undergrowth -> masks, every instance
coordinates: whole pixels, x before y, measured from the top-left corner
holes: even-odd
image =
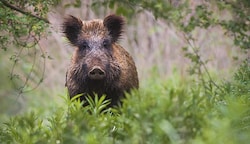
[[[56,108],[44,118],[34,111],[28,113],[13,117],[0,125],[0,141],[2,144],[9,143],[20,143],[24,144],[45,143],[50,143],[57,144],[62,143],[66,144],[89,143],[87,144],[112,143],[116,144],[123,143],[133,144],[172,143],[196,143],[200,144],[207,143],[230,143],[234,144],[239,143],[243,144],[249,142],[250,128],[250,65],[246,60],[235,74],[232,80],[219,84],[220,90],[214,89],[210,94],[204,87],[190,79],[180,78],[178,74],[164,80],[153,74],[150,79],[143,83],[140,89],[129,94],[125,98],[122,105],[114,108],[105,108],[110,101],[104,100],[105,96],[98,98],[88,98],[86,102],[90,105],[82,108],[83,102],[77,101],[77,99],[71,100],[65,97],[65,102],[64,106],[55,106]]]

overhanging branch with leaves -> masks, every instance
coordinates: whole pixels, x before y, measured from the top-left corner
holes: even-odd
[[[44,21],[44,22],[49,24],[50,23],[46,18],[40,17],[36,15],[35,15],[30,12],[25,11],[17,7],[10,4],[4,0],[0,0],[3,5],[11,9],[16,11],[25,15],[30,16],[39,20]]]

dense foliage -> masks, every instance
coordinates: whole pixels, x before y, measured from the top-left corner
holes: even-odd
[[[151,79],[138,91],[134,91],[131,95],[127,95],[122,106],[114,109],[104,109],[109,102],[104,100],[104,97],[92,99],[90,97],[87,102],[91,105],[82,108],[82,103],[73,100],[71,101],[65,98],[65,103],[63,107],[55,106],[54,111],[45,117],[42,117],[33,112],[12,118],[1,126],[0,139],[1,143],[24,143],[28,144],[37,143],[130,143],[243,143],[248,143],[250,131],[249,129],[250,123],[249,115],[250,109],[250,93],[249,89],[250,85],[250,65],[246,60],[235,74],[234,80],[220,85],[223,91],[210,92],[214,94],[208,96],[202,87],[194,84],[191,80],[184,80],[179,78],[177,73],[171,78],[164,80],[157,78],[157,75],[152,75]],[[211,101],[211,96],[218,102]]]

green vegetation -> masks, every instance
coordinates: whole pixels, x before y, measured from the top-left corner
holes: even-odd
[[[65,103],[62,107],[58,106],[54,106],[54,111],[44,117],[40,116],[35,112],[31,112],[19,116],[13,117],[5,123],[1,125],[1,130],[0,139],[1,143],[23,143],[27,144],[40,143],[243,143],[248,143],[250,139],[249,135],[250,131],[249,127],[250,123],[249,115],[250,109],[250,93],[249,89],[250,85],[250,65],[246,60],[236,73],[233,80],[224,84],[219,85],[222,90],[210,91],[210,95],[200,86],[195,84],[190,80],[179,79],[178,74],[170,78],[163,80],[154,75],[138,91],[134,91],[123,100],[123,105],[116,108],[103,110],[108,102],[104,100],[104,97],[92,99],[88,99],[90,105],[86,107],[82,107],[80,102],[73,100],[71,101],[65,97]]]
[[[199,28],[208,32],[212,28],[218,28],[231,38],[236,49],[249,55],[250,37],[249,33],[250,29],[250,4],[249,0],[227,0],[221,1],[213,0],[204,2],[184,1],[180,2],[173,0],[166,1],[130,0],[125,1],[115,0],[95,0],[90,4],[97,14],[103,8],[108,8],[132,21],[132,17],[143,12],[149,12],[157,19],[174,26],[185,41],[181,54],[190,61],[189,74],[183,74],[175,69],[170,76],[160,77],[158,65],[154,65],[146,79],[140,79],[140,89],[128,94],[123,101],[123,105],[115,108],[105,109],[109,102],[102,97],[88,98],[86,102],[90,105],[84,108],[80,101],[68,99],[66,92],[60,97],[45,91],[36,91],[37,86],[43,82],[45,69],[46,59],[50,59],[50,55],[45,52],[39,43],[43,36],[49,35],[48,29],[49,23],[46,17],[51,7],[61,4],[65,9],[73,6],[77,8],[85,3],[78,0],[73,2],[54,0],[45,1],[37,0],[20,1],[10,0],[0,0],[0,59],[5,62],[0,63],[0,73],[1,77],[0,86],[0,144],[6,144],[19,143],[23,144],[44,143],[91,143],[115,143],[126,143],[130,144],[145,143],[207,144],[221,143],[236,144],[248,144],[250,139],[250,57],[232,57],[236,60],[241,60],[237,71],[229,74],[229,78],[226,80],[217,76],[218,70],[213,74],[207,64],[209,60],[203,58],[204,53],[202,45],[198,45],[195,34]],[[22,101],[32,101],[36,107],[28,108],[17,114],[23,105],[29,107]],[[34,91],[31,98],[23,95],[26,91]],[[52,101],[51,98],[60,99],[59,101]],[[4,103],[10,99],[12,103]],[[160,57],[160,61],[166,57]],[[7,116],[1,113],[9,113]],[[15,94],[19,96],[13,98]]]

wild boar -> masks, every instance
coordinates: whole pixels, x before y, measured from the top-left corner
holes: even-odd
[[[73,16],[69,16],[64,20],[63,27],[63,32],[68,40],[75,48],[75,50],[72,57],[71,62],[66,74],[66,86],[68,90],[70,98],[72,98],[79,93],[84,95],[79,99],[84,100],[87,95],[94,96],[95,94],[99,96],[106,95],[106,99],[111,99],[110,107],[116,105],[121,102],[121,98],[123,98],[125,92],[130,92],[131,89],[137,89],[139,85],[137,70],[134,61],[128,52],[121,46],[117,43],[123,32],[124,20],[122,17],[115,15],[109,15],[102,20],[99,19],[87,21],[83,21]]]

